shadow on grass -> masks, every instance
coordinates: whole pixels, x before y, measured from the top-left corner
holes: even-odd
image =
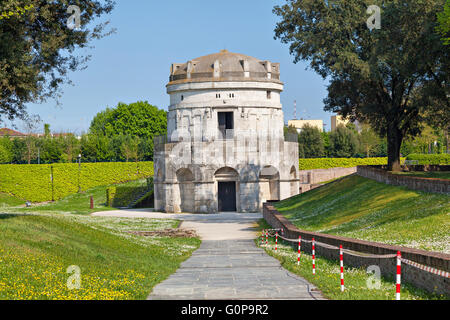
[[[0,220],[4,220],[18,217],[24,216],[24,214],[12,214],[4,213],[0,213]]]

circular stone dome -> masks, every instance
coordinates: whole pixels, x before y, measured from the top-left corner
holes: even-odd
[[[215,81],[267,81],[280,83],[280,74],[279,63],[273,63],[269,61],[263,61],[246,55],[230,52],[226,50],[221,50],[220,52],[200,57],[189,61],[183,64],[172,64],[169,84],[188,82]]]

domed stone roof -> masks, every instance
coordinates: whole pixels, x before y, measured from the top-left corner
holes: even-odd
[[[264,61],[242,54],[230,52],[226,50],[221,50],[220,52],[200,57],[189,61],[183,64],[172,64],[170,79],[170,83],[210,81],[231,81],[236,80],[240,81],[244,80],[249,81],[268,81],[280,83],[280,74],[279,63],[272,63],[269,61]]]

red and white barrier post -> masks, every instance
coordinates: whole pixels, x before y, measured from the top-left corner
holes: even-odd
[[[312,238],[312,259],[313,275],[317,274],[316,273],[315,268],[315,240],[316,239]]]
[[[341,244],[340,246],[340,267],[341,283],[341,292],[345,291],[344,290],[344,276],[343,259],[343,249]]]
[[[399,250],[397,253],[397,262],[396,281],[396,300],[400,300],[400,296],[401,280],[401,253]]]
[[[266,230],[266,247],[268,244],[268,230]]]
[[[277,247],[278,237],[278,231],[276,232],[275,247],[275,251],[277,251]]]
[[[298,253],[297,260],[297,264],[300,265],[301,248],[301,236],[299,236],[298,247]]]

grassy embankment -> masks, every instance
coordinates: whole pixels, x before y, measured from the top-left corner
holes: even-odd
[[[88,216],[91,211],[109,210],[104,205],[106,187],[96,187],[83,194],[75,194],[53,203],[23,208],[23,202],[7,195],[0,195],[0,212],[9,212],[0,214],[0,299],[145,299],[155,285],[165,279],[177,269],[182,261],[186,260],[200,244],[199,238],[172,238],[159,236],[143,237],[125,232],[134,230],[150,231],[177,227],[179,222],[175,220],[96,217]],[[74,265],[81,269],[81,290],[69,290],[66,283],[71,275],[66,272],[68,267]],[[89,210],[89,195],[94,195],[95,209]]]
[[[403,187],[391,186],[358,176],[352,175],[326,185],[314,190],[274,204],[276,208],[300,229],[325,233],[372,241],[405,246],[434,251],[449,253],[450,249],[450,195],[414,191]]]
[[[98,186],[81,193],[76,193],[69,195],[62,199],[54,202],[49,202],[34,204],[28,208],[24,207],[25,201],[21,200],[9,195],[0,193],[0,208],[4,211],[16,213],[39,212],[59,213],[86,214],[101,211],[115,210],[115,208],[107,207],[106,204],[106,190],[108,186]],[[146,183],[146,179],[142,179],[116,185],[123,187],[137,187]],[[94,202],[94,209],[90,209],[90,196],[93,196]]]
[[[351,268],[345,265],[345,256],[344,259],[344,274],[345,290],[341,293],[340,286],[340,268],[339,261],[333,261],[317,256],[315,261],[316,265],[316,275],[312,275],[312,260],[311,255],[303,253],[301,255],[300,265],[297,265],[297,251],[292,247],[279,240],[277,251],[274,250],[275,245],[273,238],[269,240],[269,246],[261,246],[270,255],[278,259],[283,267],[291,272],[300,276],[316,286],[327,299],[340,300],[395,300],[395,285],[393,277],[381,277],[377,287],[372,274],[368,274],[364,268]],[[448,297],[435,295],[431,294],[407,284],[403,284],[401,288],[401,300],[413,300],[448,299]],[[259,225],[260,229],[271,227],[262,219]],[[259,238],[254,241],[260,246],[260,239]],[[370,289],[368,283],[372,285]]]

